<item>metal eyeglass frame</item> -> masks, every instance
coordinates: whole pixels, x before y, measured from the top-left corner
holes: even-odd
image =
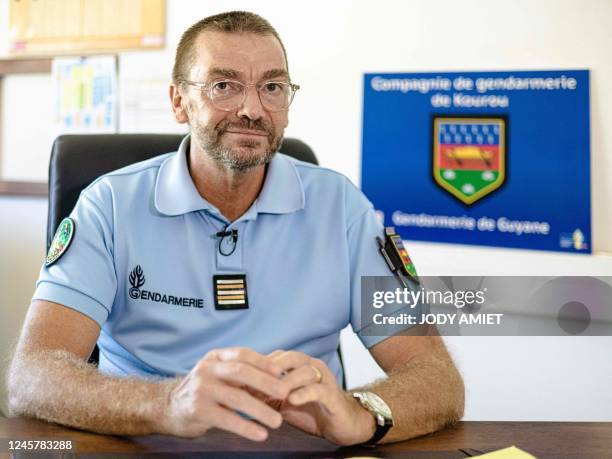
[[[210,83],[196,82],[184,79],[178,80],[182,83],[198,88],[203,91],[206,90],[208,98],[215,107],[219,110],[229,112],[242,106],[246,99],[247,93],[247,89],[251,87],[256,87],[258,97],[260,102],[265,109],[269,111],[276,112],[282,111],[288,109],[294,99],[296,92],[300,89],[300,85],[289,82],[271,80],[260,83],[254,83],[246,84],[236,80],[227,79],[216,81]],[[210,96],[214,85],[220,83],[235,83],[243,87],[243,97],[240,103],[236,105],[236,107],[229,109],[221,108],[216,105],[214,99]],[[260,92],[260,87],[271,83],[288,85],[292,92],[288,103],[286,107],[278,109],[269,109],[262,100]]]

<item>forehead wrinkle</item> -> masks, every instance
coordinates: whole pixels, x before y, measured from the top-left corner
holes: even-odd
[[[217,77],[239,80],[245,82],[254,82],[277,77],[288,77],[285,55],[278,39],[268,34],[262,35],[250,33],[231,33],[212,31],[202,31],[194,44],[195,57],[191,72],[193,81],[202,81]]]

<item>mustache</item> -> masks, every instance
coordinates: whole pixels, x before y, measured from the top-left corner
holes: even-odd
[[[220,135],[231,129],[241,129],[254,130],[259,131],[269,136],[274,134],[272,127],[268,125],[262,119],[252,120],[247,118],[241,120],[237,122],[226,120],[223,121],[216,127],[217,135]]]

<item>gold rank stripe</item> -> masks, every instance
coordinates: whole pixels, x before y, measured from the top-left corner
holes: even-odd
[[[221,286],[217,285],[216,288],[218,290],[234,290],[239,289],[244,290],[244,285],[240,284],[235,284],[237,285],[225,285]]]
[[[226,290],[217,292],[217,294],[221,296],[232,295],[237,294],[244,295],[244,289],[238,289],[236,290]]]
[[[240,304],[245,304],[245,300],[243,299],[239,300],[219,300],[218,303],[220,305]]]
[[[245,282],[241,279],[217,279],[216,281],[217,285],[222,284],[242,284]]]
[[[229,296],[224,296],[220,298],[219,299],[219,303],[222,303],[226,301],[227,300],[237,300],[239,299],[244,301],[244,295],[227,295]]]

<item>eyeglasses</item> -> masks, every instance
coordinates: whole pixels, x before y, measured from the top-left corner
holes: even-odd
[[[259,99],[263,107],[269,111],[281,111],[287,109],[292,102],[296,92],[300,87],[299,85],[280,81],[270,81],[254,84],[247,84],[233,80],[222,80],[209,83],[194,82],[182,79],[181,82],[199,88],[211,101],[216,108],[223,111],[232,111],[242,106],[246,100],[247,88],[254,86],[256,87]]]

